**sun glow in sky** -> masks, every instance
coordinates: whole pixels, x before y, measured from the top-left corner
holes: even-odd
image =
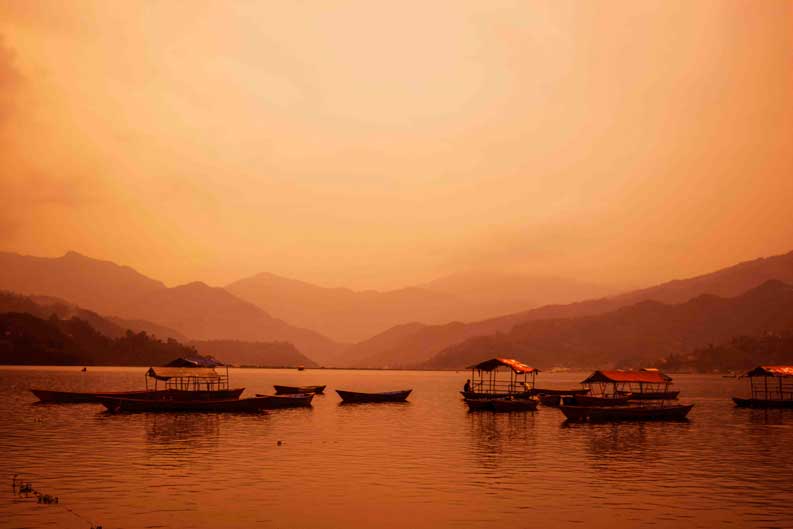
[[[0,12],[0,250],[55,256],[70,250],[126,264],[172,284],[201,279],[219,285],[262,270],[327,285],[386,288],[419,282],[459,270],[474,268],[564,276],[613,285],[635,285],[701,273],[741,260],[793,250],[793,3],[788,1],[660,1],[370,2],[40,1],[4,0]]]

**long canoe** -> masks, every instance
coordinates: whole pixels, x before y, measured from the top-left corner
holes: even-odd
[[[257,398],[267,399],[266,404],[266,409],[271,409],[297,407],[310,407],[315,393],[304,393],[302,394],[274,395],[255,394]]]
[[[308,393],[319,394],[323,394],[323,393],[327,385],[301,386],[294,386],[274,385],[275,392],[277,395],[284,394],[304,394]]]
[[[117,392],[70,392],[34,389],[30,391],[42,402],[53,403],[98,403],[102,397],[154,400],[161,400],[165,399],[176,400],[227,399],[238,399],[245,388],[240,388],[225,390],[199,391],[173,390],[144,390]]]
[[[536,410],[539,402],[537,399],[522,399],[500,398],[494,398],[492,399],[465,399],[465,402],[468,406],[470,411],[514,412],[521,411],[532,411]]]
[[[264,398],[257,398],[209,400],[205,399],[193,400],[170,400],[115,398],[110,397],[100,397],[100,402],[110,411],[114,413],[119,412],[256,412],[266,409],[270,403],[270,399]]]
[[[732,397],[737,407],[760,408],[793,408],[793,400],[774,400],[758,399],[746,398]]]
[[[404,402],[413,390],[411,389],[397,391],[372,393],[354,392],[342,390],[336,390],[344,403],[366,403],[389,402]]]
[[[570,397],[564,397],[563,401],[565,405],[601,407],[606,407],[627,405],[628,401],[632,399],[633,394],[629,393],[624,395],[603,397],[601,396],[577,395]]]
[[[684,419],[693,407],[693,404],[685,405],[676,404],[676,405],[660,406],[646,405],[648,406],[637,405],[608,407],[598,406],[578,406],[563,405],[559,408],[569,421],[588,421],[592,422],[605,421],[644,420],[679,420]]]

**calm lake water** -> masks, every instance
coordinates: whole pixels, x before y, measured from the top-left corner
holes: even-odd
[[[143,368],[91,368],[84,374],[77,368],[0,368],[0,479],[5,481],[0,494],[0,527],[88,528],[95,522],[107,529],[168,527],[189,528],[273,528],[540,527],[634,528],[639,527],[793,527],[793,410],[758,411],[734,408],[729,395],[745,393],[744,381],[713,376],[676,375],[681,400],[696,403],[687,422],[566,425],[558,409],[540,407],[537,412],[505,414],[469,413],[457,393],[467,377],[467,372],[231,370],[232,386],[247,388],[245,394],[272,392],[272,384],[328,384],[326,395],[315,397],[313,409],[278,410],[259,415],[165,414],[108,415],[100,405],[35,405],[30,386],[80,391],[140,389],[144,384]],[[333,388],[368,390],[415,389],[408,404],[340,405]],[[59,505],[44,505],[13,495],[11,484],[14,473],[32,483],[35,489],[60,497]],[[537,378],[541,387],[576,387],[586,373],[543,374]]]

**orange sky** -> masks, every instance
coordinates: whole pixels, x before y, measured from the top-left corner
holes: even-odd
[[[614,285],[636,285],[708,271],[740,260],[793,250],[793,1],[664,1],[367,2],[36,1],[4,0],[0,12],[0,249],[38,255],[59,255],[70,249],[127,264],[171,284],[199,279],[218,285],[262,270],[328,285],[384,288],[419,282],[461,269],[480,268],[565,276]]]

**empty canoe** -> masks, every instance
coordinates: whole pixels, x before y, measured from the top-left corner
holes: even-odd
[[[303,386],[294,386],[274,385],[274,387],[276,394],[304,394],[308,393],[319,394],[323,394],[326,387],[325,385]]]
[[[303,393],[301,394],[275,395],[270,395],[256,394],[256,398],[266,399],[266,404],[265,409],[289,408],[294,407],[310,407],[315,393]]]
[[[545,406],[553,407],[557,407],[561,404],[561,400],[562,396],[558,394],[554,394],[548,395],[544,394],[540,394],[539,397],[540,402]]]
[[[387,392],[370,393],[356,392],[341,390],[336,390],[336,391],[344,403],[365,403],[388,402],[404,402],[412,391],[412,389],[407,390],[403,390]]]

